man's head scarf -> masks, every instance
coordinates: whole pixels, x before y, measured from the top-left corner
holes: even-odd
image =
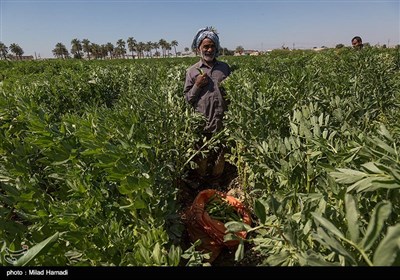
[[[205,38],[207,38],[211,39],[214,43],[216,47],[216,56],[218,56],[219,52],[220,45],[219,42],[219,38],[216,29],[212,27],[207,27],[205,28],[199,29],[193,40],[192,44],[192,48],[193,50],[197,50],[201,43]]]

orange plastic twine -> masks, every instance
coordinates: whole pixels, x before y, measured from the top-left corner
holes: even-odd
[[[243,204],[235,198],[213,189],[207,189],[200,192],[196,197],[191,206],[185,212],[184,218],[190,239],[194,242],[199,239],[202,241],[198,249],[208,251],[206,252],[211,252],[211,258],[209,262],[214,261],[224,247],[233,248],[239,244],[239,240],[231,240],[224,243],[224,237],[226,230],[226,228],[222,222],[211,218],[205,210],[205,206],[211,197],[216,194],[220,196],[236,209],[237,213],[242,217],[244,223],[251,225],[251,219]],[[235,234],[239,237],[245,239],[247,234],[246,231],[242,231]]]

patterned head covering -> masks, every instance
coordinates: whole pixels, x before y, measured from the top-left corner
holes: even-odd
[[[192,44],[192,48],[193,50],[197,50],[201,43],[205,38],[209,38],[210,39],[215,43],[216,47],[216,56],[218,56],[219,52],[220,45],[219,42],[219,38],[216,29],[210,26],[205,28],[199,29],[193,40]]]

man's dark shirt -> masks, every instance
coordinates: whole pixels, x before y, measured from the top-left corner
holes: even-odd
[[[214,133],[218,131],[222,128],[222,121],[224,112],[227,108],[225,99],[224,98],[224,93],[220,91],[219,84],[230,75],[231,70],[228,64],[224,62],[218,61],[215,62],[212,68],[200,61],[187,69],[184,90],[185,97],[188,102],[193,105],[196,110],[204,115],[207,119],[207,123],[204,129],[203,133]],[[196,77],[201,73],[195,68],[201,68],[210,78],[209,84],[202,88],[196,86],[195,83]]]

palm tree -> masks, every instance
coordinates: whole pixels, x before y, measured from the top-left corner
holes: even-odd
[[[90,46],[90,51],[94,57],[96,59],[101,58],[101,46],[99,44],[93,43]]]
[[[4,43],[0,42],[0,57],[3,57],[1,58],[6,59],[7,57],[8,52],[8,48]]]
[[[159,42],[160,47],[162,48],[162,53],[164,58],[166,55],[166,49],[167,41],[163,39],[160,39]]]
[[[117,52],[118,57],[122,56],[122,58],[125,58],[126,51],[125,46],[125,41],[123,39],[119,39],[116,44],[117,44],[116,50]]]
[[[174,39],[171,43],[171,47],[172,45],[174,47],[175,55],[177,58],[176,46],[178,46],[178,42],[175,40]]]
[[[82,56],[81,52],[83,48],[82,49],[82,45],[80,41],[80,40],[76,39],[76,38],[71,41],[72,48],[71,49],[71,54],[73,54],[74,58],[78,58],[78,59],[82,58]]]
[[[161,56],[160,55],[159,51],[158,50],[158,49],[160,46],[158,42],[154,42],[153,45],[153,47],[156,51],[154,55],[157,57]]]
[[[9,48],[12,54],[13,52],[17,58],[18,56],[22,61],[22,56],[24,53],[24,52],[21,47],[17,44],[16,43],[12,43]]]
[[[167,52],[166,51],[166,56],[169,57],[169,52],[171,49],[171,44],[167,42],[166,41],[165,48]]]
[[[90,45],[90,41],[87,39],[83,39],[82,42],[83,47],[83,51],[87,54],[88,59],[90,60],[90,53],[91,49],[90,51],[91,46]]]
[[[239,45],[241,46],[237,46],[235,50],[235,51],[241,55],[244,51],[244,50],[243,46]]]
[[[110,58],[113,58],[114,54],[114,45],[110,42],[109,41],[106,45],[106,49],[108,54],[109,54]]]
[[[139,42],[137,45],[137,50],[138,56],[139,58],[143,58],[144,56],[145,43],[143,42]]]
[[[132,37],[130,37],[127,39],[128,49],[131,53],[132,54],[132,58],[134,58],[134,51],[136,51],[136,47],[137,43],[135,39]]]
[[[148,54],[146,55],[152,57],[152,53],[151,51],[153,47],[153,43],[151,41],[147,41],[149,42],[145,43],[145,50]]]
[[[68,51],[64,44],[59,42],[60,43],[57,43],[55,47],[52,51],[55,57],[58,58],[63,58],[63,59],[68,57],[69,55]]]
[[[108,48],[106,44],[102,44],[100,47],[101,51],[101,58],[104,59],[107,57],[108,53]]]

